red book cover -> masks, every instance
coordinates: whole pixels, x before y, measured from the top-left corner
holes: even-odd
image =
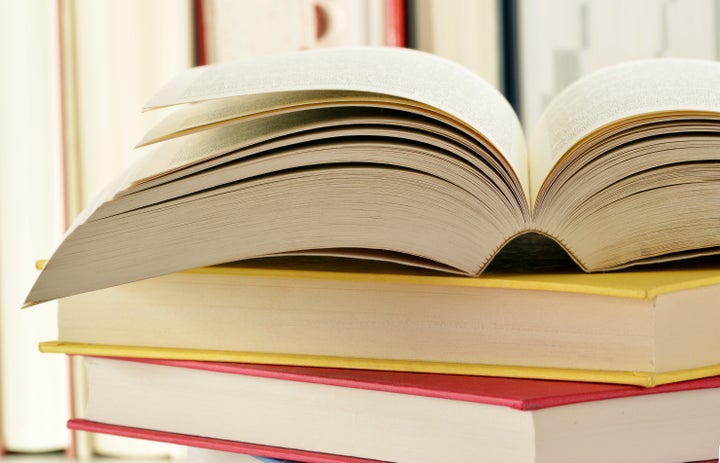
[[[720,377],[714,377],[662,385],[650,389],[638,386],[596,383],[456,375],[308,367],[153,359],[123,359],[136,362],[261,377],[405,394],[505,406],[526,411],[576,403],[643,395],[720,387]]]
[[[229,452],[242,453],[262,457],[302,461],[308,463],[377,463],[379,460],[373,460],[292,449],[267,446],[241,442],[223,440],[178,434],[135,428],[111,425],[78,419],[69,420],[68,427],[75,430],[102,433],[126,437],[142,439]],[[718,459],[693,462],[696,463],[718,463]]]
[[[294,449],[275,447],[248,443],[172,433],[136,428],[112,425],[79,419],[73,419],[68,422],[68,427],[73,430],[93,432],[181,445],[230,452],[249,454],[255,456],[287,460],[295,460],[310,463],[377,463],[379,460],[373,460]]]
[[[461,459],[477,453],[502,459],[514,456],[517,449],[502,445],[508,439],[522,443],[522,451],[543,450],[541,461],[552,462],[554,457],[577,458],[589,451],[598,451],[607,462],[627,455],[626,461],[644,461],[652,441],[662,445],[653,448],[652,458],[667,457],[682,461],[712,457],[716,452],[714,420],[720,385],[720,376],[647,388],[614,384],[366,370],[152,359],[116,359],[88,358],[88,370],[97,373],[90,385],[102,386],[93,404],[88,404],[88,418],[96,423],[72,421],[70,427],[114,425],[204,437],[192,445],[213,449],[271,456],[311,461],[356,461],[339,459],[311,460],[307,456],[267,453],[268,447],[250,448],[246,441],[271,447],[300,448],[310,452],[360,456],[367,459],[413,460],[423,454],[425,461],[436,461],[441,453]],[[483,429],[486,441],[472,442],[461,438],[473,429]],[[188,381],[188,389],[166,395],[169,387]],[[207,428],[192,417],[214,416]],[[417,447],[429,433],[437,438],[430,445]],[[287,431],[299,419],[308,423],[294,432]],[[562,446],[565,432],[575,436],[568,447]],[[171,436],[160,434],[146,438],[168,441]],[[118,428],[88,429],[118,434]],[[206,387],[223,394],[204,396]],[[682,439],[663,440],[678,433],[686,433]],[[113,403],[118,393],[121,397],[121,407]],[[442,414],[455,413],[452,419],[445,421]],[[140,408],[129,412],[125,407],[133,404]],[[616,442],[612,447],[603,446],[602,441]],[[218,447],[218,438],[230,447]],[[625,400],[634,396],[648,396],[637,400]],[[145,405],[136,402],[142,397]]]

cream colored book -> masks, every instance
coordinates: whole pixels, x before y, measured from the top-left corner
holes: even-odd
[[[31,263],[38,256],[48,255],[62,237],[64,201],[60,123],[58,116],[62,106],[59,88],[60,79],[58,2],[20,2],[11,4],[3,3],[0,18],[0,42],[13,46],[0,46],[0,60],[6,64],[5,71],[0,73],[0,99],[3,103],[0,113],[3,128],[0,140],[0,191],[0,316],[0,454],[5,461],[12,454],[39,454],[72,451],[72,442],[65,424],[70,416],[68,408],[69,391],[68,360],[58,357],[50,358],[37,352],[37,342],[55,334],[56,327],[54,303],[32,314],[18,310],[37,275]]]
[[[149,101],[147,108],[179,106],[145,136],[136,164],[118,178],[78,220],[47,264],[26,300],[29,304],[186,269],[256,257],[283,254],[323,254],[391,260],[468,275],[479,275],[507,243],[530,232],[551,237],[586,271],[599,271],[718,252],[720,244],[720,182],[718,122],[720,115],[720,62],[685,60],[651,60],[624,64],[586,76],[555,97],[528,143],[514,111],[497,90],[468,69],[440,57],[409,49],[371,47],[312,50],[190,69],[177,76]]]
[[[370,268],[364,273],[333,270],[326,266],[281,270],[258,266],[220,266],[181,272],[72,296],[58,301],[58,341],[42,343],[42,351],[87,355],[188,359],[369,369],[559,379],[635,384],[649,386],[720,374],[720,313],[715,302],[720,296],[720,269],[710,268],[602,273],[485,274],[477,278],[398,273]]]

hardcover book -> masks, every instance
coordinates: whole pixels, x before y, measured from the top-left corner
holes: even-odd
[[[71,419],[67,424],[70,429],[108,435],[186,446],[187,450],[186,462],[191,463],[231,463],[244,463],[249,459],[259,459],[264,463],[287,463],[364,463],[381,463],[377,460],[374,460],[295,449],[269,446],[250,443],[158,431],[154,430],[114,425],[79,419]]]
[[[226,363],[136,360],[90,357],[86,359],[90,394],[85,418],[91,422],[177,434],[381,460],[412,463],[447,461],[557,462],[561,461],[610,462],[692,461],[716,457],[720,406],[720,380],[716,377],[650,388],[593,383],[315,368]]]
[[[292,260],[297,268],[278,269],[268,261],[195,269],[71,296],[58,301],[58,340],[40,345],[44,352],[249,362],[581,380],[626,383],[648,386],[720,374],[720,313],[715,302],[720,296],[720,270],[714,267],[643,270],[596,274],[574,273],[513,274],[487,273],[478,278],[423,273],[409,274],[402,268],[371,264],[351,272],[332,259]]]

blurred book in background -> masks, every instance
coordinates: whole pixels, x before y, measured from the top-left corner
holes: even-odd
[[[572,80],[600,67],[629,59],[664,56],[718,59],[720,55],[720,4],[715,0],[621,2],[617,0],[444,0],[244,0],[158,0],[151,2],[136,0],[59,0],[55,2],[19,2],[3,0],[5,14],[0,17],[3,42],[23,45],[4,47],[0,53],[8,67],[0,76],[0,91],[4,104],[0,165],[0,276],[2,404],[2,445],[11,452],[39,452],[73,448],[65,424],[73,401],[77,417],[85,404],[83,371],[76,366],[71,383],[66,360],[58,356],[41,356],[37,351],[37,341],[53,338],[55,326],[51,304],[34,313],[19,311],[21,300],[34,276],[34,260],[46,258],[67,224],[107,182],[141,154],[132,149],[146,129],[156,122],[152,114],[141,115],[139,109],[155,90],[184,67],[263,54],[310,48],[355,45],[408,45],[452,59],[472,69],[500,89],[514,79],[520,83],[520,111],[525,128],[530,131],[549,100]],[[83,436],[77,449],[79,454],[172,455],[176,450],[147,450],[124,441],[95,441]],[[513,64],[507,43],[517,44],[519,73]],[[508,5],[518,5],[518,18],[508,16]],[[413,43],[406,43],[407,27],[411,28]],[[517,19],[518,35],[507,26]]]
[[[404,2],[400,0],[248,0],[241,2],[230,0],[195,0],[198,64],[233,61],[253,56],[322,47],[404,45]]]
[[[64,229],[59,77],[57,7],[55,2],[4,2],[0,22],[0,56],[4,68],[0,75],[0,98],[3,103],[0,143],[0,284],[0,378],[2,382],[0,406],[0,448],[8,452],[44,452],[62,450],[69,446],[70,434],[64,426],[69,413],[68,360],[41,356],[36,343],[56,331],[55,303],[51,304],[34,313],[20,310],[22,295],[36,277],[35,260],[41,255],[47,256],[61,238]]]
[[[123,170],[141,154],[132,151],[139,137],[157,118],[152,115],[143,115],[138,109],[151,93],[179,70],[193,65],[192,7],[190,3],[168,0],[150,2],[138,0],[111,0],[100,2],[89,0],[60,0],[57,21],[60,25],[61,88],[64,165],[61,170],[64,174],[66,223],[70,222],[99,192],[110,179]],[[96,455],[134,457],[165,457],[179,454],[178,449],[171,446],[83,433],[74,433],[73,451],[80,459]],[[82,416],[86,399],[84,373],[81,362],[75,358],[72,367],[72,398],[73,416]],[[48,257],[50,250],[27,256],[29,261]]]
[[[501,5],[499,0],[416,0],[410,3],[411,14],[409,20],[412,39],[412,47],[448,58],[469,68],[484,78],[497,88],[502,90],[502,60],[503,48],[501,40]]]
[[[620,0],[548,0],[541,2],[530,0],[517,0],[518,4],[520,110],[523,124],[529,134],[544,108],[556,93],[581,76],[605,66],[633,59],[664,57],[681,57],[717,60],[720,55],[720,4],[712,0],[681,1],[669,0],[645,0],[641,2],[624,2]]]

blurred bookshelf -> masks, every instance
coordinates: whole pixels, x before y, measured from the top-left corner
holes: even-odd
[[[43,356],[37,352],[37,342],[53,338],[53,304],[21,313],[19,306],[35,275],[34,262],[48,256],[70,222],[106,183],[133,160],[133,146],[156,118],[139,110],[150,95],[178,71],[194,65],[240,59],[261,54],[320,47],[371,45],[409,46],[462,63],[502,91],[519,112],[525,128],[530,130],[550,98],[572,81],[600,67],[629,59],[669,56],[720,60],[720,1],[645,0],[636,3],[617,0],[265,0],[155,0],[64,0],[41,2],[1,1],[6,14],[0,17],[2,43],[17,43],[0,51],[4,63],[19,63],[0,74],[0,95],[11,104],[4,105],[2,119],[12,137],[1,137],[2,157],[0,164],[0,279],[2,409],[4,461],[23,463],[65,462],[77,456],[85,461],[104,462],[124,450],[133,462],[183,459],[181,451],[164,446],[132,451],[125,440],[105,439],[67,431],[63,423],[72,416],[82,416],[84,381],[81,365],[59,356]],[[278,24],[279,11],[292,11]]]

